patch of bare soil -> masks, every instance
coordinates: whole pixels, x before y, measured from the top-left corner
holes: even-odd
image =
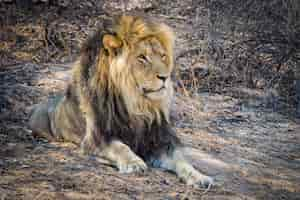
[[[267,108],[263,91],[249,90],[237,88],[246,98],[227,96],[223,94],[205,93],[189,96],[185,88],[177,87],[172,110],[172,114],[177,132],[186,145],[186,155],[198,169],[216,178],[216,185],[208,191],[197,188],[187,187],[172,174],[154,168],[143,174],[120,175],[114,168],[101,163],[92,157],[85,157],[80,154],[77,147],[71,144],[51,143],[33,137],[26,125],[29,113],[30,106],[59,92],[63,92],[64,86],[70,77],[71,63],[78,54],[79,46],[89,33],[115,10],[102,11],[103,6],[94,1],[74,1],[67,9],[55,6],[35,5],[33,10],[24,10],[11,5],[0,6],[0,11],[6,15],[0,17],[4,24],[0,33],[0,133],[0,199],[139,199],[292,199],[300,199],[300,122],[286,115]],[[199,47],[205,39],[206,20],[206,10],[201,5],[197,5],[198,13],[192,1],[175,1],[171,3],[151,4],[144,11],[165,21],[174,27],[178,36],[176,53],[177,68],[183,71],[189,67],[197,67],[206,65]],[[203,20],[202,27],[194,26],[194,20]],[[182,80],[175,83],[182,84]]]

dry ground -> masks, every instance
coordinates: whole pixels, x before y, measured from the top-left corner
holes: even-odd
[[[4,24],[1,28],[0,37],[0,161],[0,199],[134,199],[283,199],[300,199],[300,123],[285,112],[276,112],[265,107],[266,102],[264,92],[237,88],[237,97],[231,97],[224,94],[202,93],[188,97],[179,88],[174,99],[172,114],[177,132],[187,146],[186,155],[198,169],[216,178],[216,186],[209,191],[185,186],[172,174],[155,169],[150,170],[142,175],[120,175],[114,169],[98,162],[94,159],[81,156],[76,147],[71,144],[52,143],[39,139],[33,138],[26,125],[30,105],[62,91],[70,73],[71,63],[76,56],[81,42],[87,35],[104,18],[108,17],[109,12],[104,12],[101,6],[92,1],[79,1],[68,8],[48,7],[37,5],[33,11],[21,10],[12,5],[0,7]],[[174,27],[178,36],[177,43],[177,67],[205,65],[200,51],[192,51],[204,42],[206,26],[205,22],[206,10],[198,4],[197,15],[192,1],[174,1],[173,3],[158,5],[154,4],[145,10],[150,15],[157,16]],[[203,26],[195,28],[193,20],[203,20]]]

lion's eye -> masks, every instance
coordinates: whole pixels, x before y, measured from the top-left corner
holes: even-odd
[[[137,57],[138,61],[144,64],[148,62],[149,62],[147,57],[144,55],[142,54]]]

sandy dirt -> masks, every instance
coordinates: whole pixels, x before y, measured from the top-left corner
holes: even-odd
[[[177,88],[172,107],[172,116],[178,134],[186,145],[186,157],[201,171],[215,178],[216,185],[208,191],[200,188],[187,187],[176,178],[173,174],[156,169],[151,169],[144,174],[134,174],[126,175],[120,174],[113,168],[99,162],[94,158],[82,156],[74,144],[50,143],[42,139],[34,138],[26,125],[30,108],[34,104],[64,90],[65,83],[69,80],[72,63],[78,54],[80,44],[102,19],[109,17],[108,12],[102,10],[103,5],[97,7],[94,0],[91,4],[81,1],[67,8],[36,6],[34,11],[20,11],[13,5],[0,6],[0,11],[5,13],[4,24],[0,34],[1,43],[0,60],[0,200],[13,199],[39,200],[54,199],[184,199],[274,199],[287,200],[300,199],[300,121],[289,116],[288,112],[279,112],[267,107],[264,91],[235,88],[239,95],[231,96],[207,92],[187,96],[185,89]],[[176,68],[187,66],[206,65],[200,50],[194,51],[205,39],[206,19],[207,10],[199,4],[197,15],[191,1],[175,1],[169,4],[153,5],[144,10],[150,15],[157,16],[162,20],[173,26],[177,33]],[[196,26],[193,20],[204,21]]]

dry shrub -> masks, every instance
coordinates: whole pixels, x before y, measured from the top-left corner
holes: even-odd
[[[247,0],[243,1],[233,0],[211,0],[207,2],[209,23],[208,28],[209,55],[211,64],[215,67],[220,81],[217,83],[226,86],[243,86],[251,88],[259,88],[264,89],[275,88],[285,100],[292,104],[296,103],[296,80],[300,78],[299,72],[300,48],[300,1],[296,0],[267,0],[263,1],[257,0]]]

